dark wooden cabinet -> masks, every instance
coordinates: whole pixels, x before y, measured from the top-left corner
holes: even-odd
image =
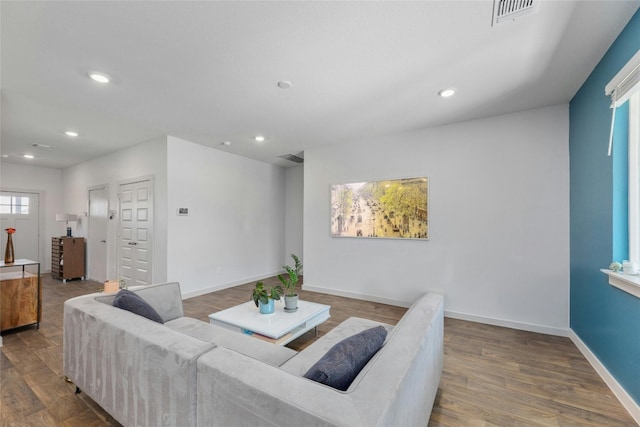
[[[52,237],[52,277],[64,281],[76,278],[84,279],[85,273],[85,239],[78,237]]]

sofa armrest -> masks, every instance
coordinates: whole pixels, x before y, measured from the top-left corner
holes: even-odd
[[[444,300],[442,295],[432,293],[425,295],[415,302],[391,331],[384,346],[365,367],[351,385],[348,391],[353,390],[353,397],[359,407],[368,418],[367,425],[386,426],[427,426],[441,377],[444,359]],[[384,393],[379,392],[384,387]]]
[[[96,301],[94,295],[67,300],[64,305],[63,366],[64,374],[97,403],[124,425],[196,426],[196,362],[198,357],[216,346],[172,330],[162,325],[127,311]]]

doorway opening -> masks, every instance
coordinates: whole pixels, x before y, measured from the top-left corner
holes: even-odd
[[[88,278],[102,283],[107,280],[108,248],[109,191],[108,186],[104,185],[89,188],[88,238],[87,236],[88,261],[87,264]]]

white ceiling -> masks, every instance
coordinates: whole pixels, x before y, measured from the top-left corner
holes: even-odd
[[[366,140],[429,127],[569,101],[639,6],[640,1],[542,1],[537,13],[491,27],[493,1],[470,1],[364,2],[242,1],[104,2],[1,1],[1,149],[3,161],[61,168],[167,134],[251,158],[284,166],[294,165],[276,156],[290,153],[300,155],[306,148]],[[112,83],[100,86],[86,76],[94,69],[112,76]],[[438,90],[452,86],[459,92],[447,100],[437,96]],[[284,90],[276,87],[279,80],[290,80],[294,87]],[[73,139],[62,134],[65,129],[76,129],[81,135]],[[252,140],[257,133],[267,137],[262,144]],[[32,161],[21,158],[26,152],[37,156]],[[32,147],[34,143],[49,145],[52,149]],[[228,139],[230,147],[220,145]]]

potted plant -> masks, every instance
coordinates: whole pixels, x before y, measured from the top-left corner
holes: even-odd
[[[275,308],[274,304],[274,300],[279,300],[281,295],[283,294],[282,286],[278,285],[267,290],[264,285],[263,281],[258,281],[252,293],[252,297],[255,304],[260,309],[260,313],[265,314],[269,314],[274,312]]]
[[[298,257],[294,254],[290,254],[294,261],[294,267],[286,265],[282,267],[287,271],[287,276],[283,275],[278,275],[277,277],[282,283],[286,291],[284,299],[285,301],[285,311],[289,311],[289,312],[297,310],[298,302],[298,296],[295,290],[299,277],[302,268],[302,264]]]

